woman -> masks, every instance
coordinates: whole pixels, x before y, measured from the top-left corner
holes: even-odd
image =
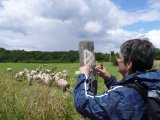
[[[76,110],[82,115],[89,118],[99,120],[103,119],[110,120],[139,120],[146,119],[145,114],[147,110],[147,106],[145,102],[143,97],[133,88],[128,87],[121,85],[128,82],[132,82],[136,80],[136,81],[144,86],[148,89],[160,89],[160,71],[147,71],[152,68],[154,56],[155,49],[151,42],[147,39],[133,39],[127,41],[121,45],[120,51],[117,57],[118,66],[118,70],[123,77],[121,81],[117,81],[116,78],[108,73],[105,68],[97,67],[97,72],[104,80],[104,82],[108,89],[105,93],[98,95],[93,94],[90,90],[90,75],[91,69],[87,66],[80,67],[80,74],[77,80],[77,84],[74,91],[74,101]],[[159,84],[155,84],[155,82],[158,83]]]

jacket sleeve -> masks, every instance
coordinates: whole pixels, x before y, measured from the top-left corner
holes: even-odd
[[[111,75],[111,77],[110,78],[106,80],[104,78],[104,82],[107,88],[110,89],[112,85],[113,86],[117,81],[115,77],[116,76]]]
[[[138,95],[135,94],[135,91],[132,89],[121,86],[116,86],[112,87],[109,90],[102,94],[98,95],[93,94],[90,90],[90,78],[83,74],[80,74],[78,77],[77,84],[74,91],[74,104],[77,111],[78,112],[82,115],[89,118],[94,119],[102,120],[107,119],[109,120],[111,118],[114,120],[119,120],[119,118],[122,118],[124,120],[129,120],[127,119],[133,120],[137,118],[138,117],[140,113],[138,112],[137,113],[135,112],[137,108],[139,109],[136,111],[141,111],[140,110],[135,104],[133,104],[135,101],[140,99]],[[134,118],[134,114],[135,116],[136,118]],[[132,117],[132,119],[129,118]]]

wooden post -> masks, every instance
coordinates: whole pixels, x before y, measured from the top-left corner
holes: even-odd
[[[93,70],[91,74],[91,91],[95,94],[97,94],[97,74],[95,68],[96,64],[94,50],[94,45],[93,41],[81,41],[79,44],[79,50],[80,62],[80,66],[82,66],[86,65],[92,67]]]

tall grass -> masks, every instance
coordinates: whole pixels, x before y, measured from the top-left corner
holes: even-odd
[[[77,113],[74,107],[73,96],[73,92],[76,82],[76,76],[74,75],[74,71],[79,70],[79,65],[78,63],[70,64],[57,64],[59,63],[53,64],[48,64],[47,66],[42,64],[36,64],[14,63],[0,63],[0,106],[1,104],[0,111],[0,120],[80,120],[81,116]],[[48,87],[41,84],[35,83],[32,84],[34,85],[29,86],[26,80],[24,80],[20,82],[16,82],[15,78],[14,77],[15,73],[22,70],[26,68],[30,70],[35,69],[40,66],[47,69],[51,69],[55,67],[57,68],[56,71],[61,71],[65,69],[69,72],[69,79],[68,81],[71,87],[70,88],[71,92],[72,93],[68,94],[65,93],[61,90],[54,84],[52,86]],[[120,79],[120,75],[116,72],[116,68],[110,63],[104,63],[104,66],[112,73]],[[101,78],[98,78],[98,92],[101,93],[106,89]],[[5,70],[9,67],[13,68],[14,72],[13,73],[9,73]],[[105,87],[100,87],[103,86]]]
[[[154,60],[153,68],[156,69],[160,69],[160,60]]]

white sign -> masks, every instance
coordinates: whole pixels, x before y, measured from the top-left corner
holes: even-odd
[[[94,59],[95,61],[93,53],[89,51],[86,49],[83,51],[84,61],[84,65],[92,66],[93,64]]]

